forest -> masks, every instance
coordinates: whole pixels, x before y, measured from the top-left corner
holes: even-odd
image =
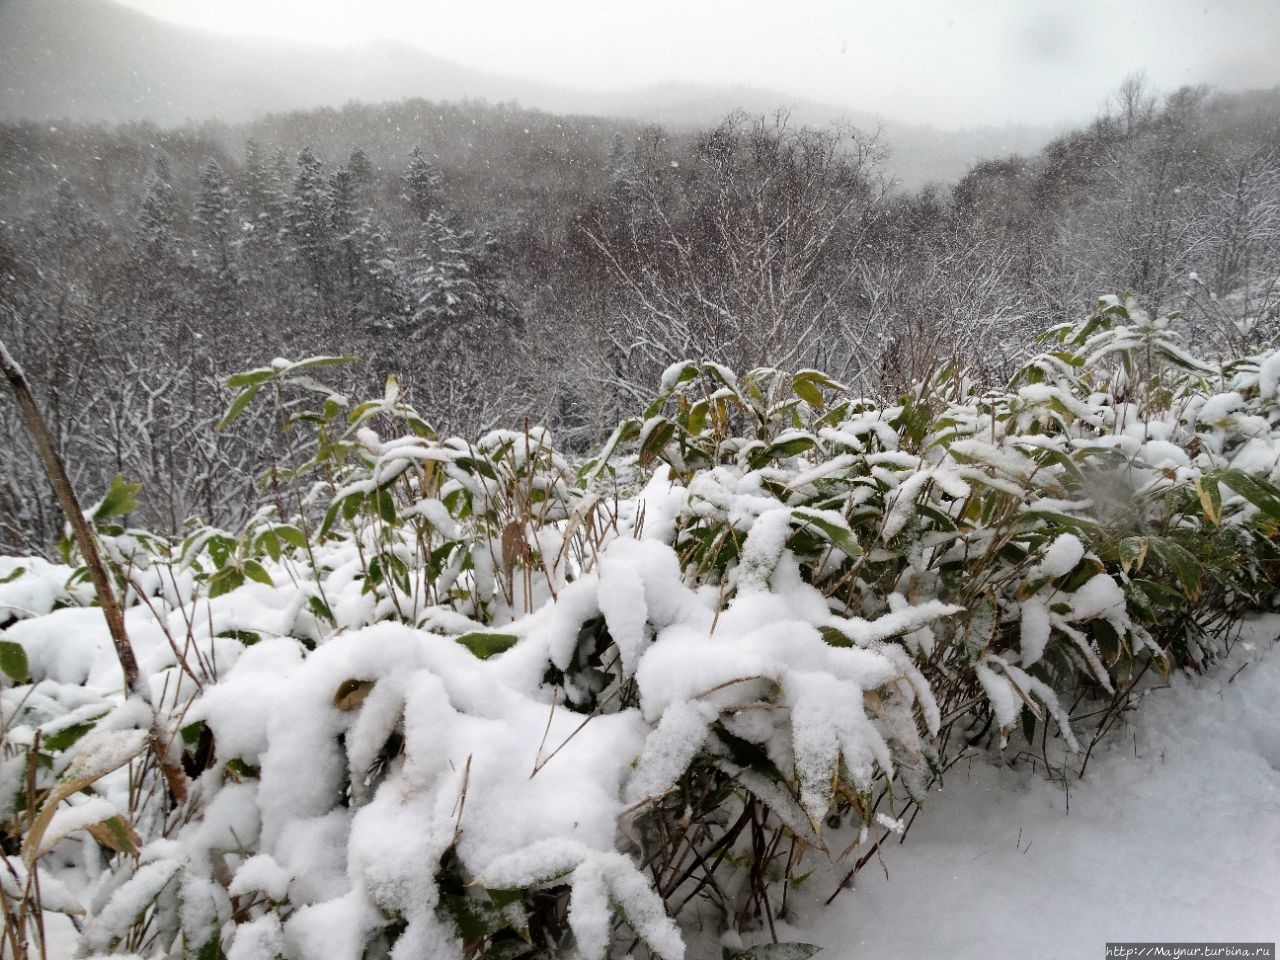
[[[888,398],[944,361],[960,362],[987,386],[1004,385],[1044,329],[1079,318],[1102,293],[1131,290],[1155,314],[1175,310],[1206,353],[1239,354],[1274,335],[1280,250],[1280,94],[1183,89],[1158,97],[1134,76],[1090,126],[1057,139],[1037,155],[980,162],[954,187],[902,192],[882,176],[883,147],[865,130],[792,128],[786,117],[730,116],[713,131],[674,134],[621,121],[551,115],[499,104],[406,102],[274,116],[248,125],[183,128],[8,125],[0,128],[0,313],[11,352],[28,369],[79,488],[102,491],[116,473],[143,484],[141,515],[152,528],[175,534],[190,516],[233,524],[253,511],[267,434],[214,432],[228,402],[226,376],[275,358],[327,353],[360,358],[345,374],[349,389],[378,389],[390,373],[439,431],[473,436],[499,425],[545,424],[567,449],[585,451],[649,393],[667,364],[704,356],[744,371],[758,366],[819,369],[873,396]],[[48,553],[62,523],[9,397],[0,400],[0,547]]]

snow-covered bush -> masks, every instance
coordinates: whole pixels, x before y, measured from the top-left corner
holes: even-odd
[[[857,396],[816,371],[735,373],[711,362],[673,365],[645,414],[622,423],[600,455],[575,470],[537,428],[440,441],[390,382],[385,397],[353,408],[310,377],[327,359],[276,364],[232,378],[240,393],[225,422],[262,396],[274,397],[287,461],[264,478],[277,503],[236,532],[200,526],[172,545],[117,525],[127,488],[96,511],[100,534],[127,605],[131,642],[150,682],[152,705],[125,698],[107,633],[71,568],[0,559],[4,744],[0,788],[4,816],[6,936],[15,955],[72,916],[82,950],[154,956],[332,958],[684,955],[681,927],[772,929],[816,857],[847,858],[851,875],[912,813],[969,747],[1004,749],[1017,737],[1058,768],[1080,750],[1066,704],[1086,701],[1096,736],[1115,720],[1144,671],[1205,667],[1240,614],[1272,604],[1280,565],[1280,353],[1211,368],[1186,353],[1167,322],[1111,298],[1083,325],[1058,330],[1005,393],[971,396],[962,371],[944,368],[890,406]],[[145,742],[158,710],[189,783],[160,778]]]

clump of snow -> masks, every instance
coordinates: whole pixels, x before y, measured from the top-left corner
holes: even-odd
[[[1084,556],[1085,550],[1084,546],[1076,535],[1069,533],[1059,534],[1042,555],[1038,563],[1033,566],[1028,574],[1028,579],[1051,579],[1065,576],[1075,568]]]
[[[286,898],[290,875],[269,854],[257,854],[244,861],[237,870],[228,890],[230,896],[242,896],[259,892],[274,901],[282,901]]]

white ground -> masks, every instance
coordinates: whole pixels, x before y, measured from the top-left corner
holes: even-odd
[[[1070,783],[1069,802],[1063,788],[1029,771],[996,767],[979,760],[955,767],[902,844],[886,849],[883,869],[873,860],[828,909],[821,906],[840,874],[811,878],[813,901],[779,937],[824,945],[818,960],[929,960],[1090,960],[1103,958],[1107,941],[1280,941],[1280,646],[1280,617],[1256,623],[1228,661],[1203,678],[1173,677],[1170,688],[1151,691],[1126,727],[1093,755],[1085,778]]]

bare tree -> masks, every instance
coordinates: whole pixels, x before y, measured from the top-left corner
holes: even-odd
[[[875,142],[851,130],[791,129],[784,114],[770,120],[734,115],[683,154],[668,152],[652,139],[643,143],[621,185],[633,199],[633,214],[618,225],[601,216],[586,228],[588,238],[621,291],[602,316],[606,351],[604,375],[613,379],[624,394],[643,395],[664,366],[686,357],[709,357],[743,370],[758,366],[802,367],[813,364],[826,347],[823,339],[838,333],[837,307],[857,268],[851,257],[885,188],[875,171],[879,156]]]

